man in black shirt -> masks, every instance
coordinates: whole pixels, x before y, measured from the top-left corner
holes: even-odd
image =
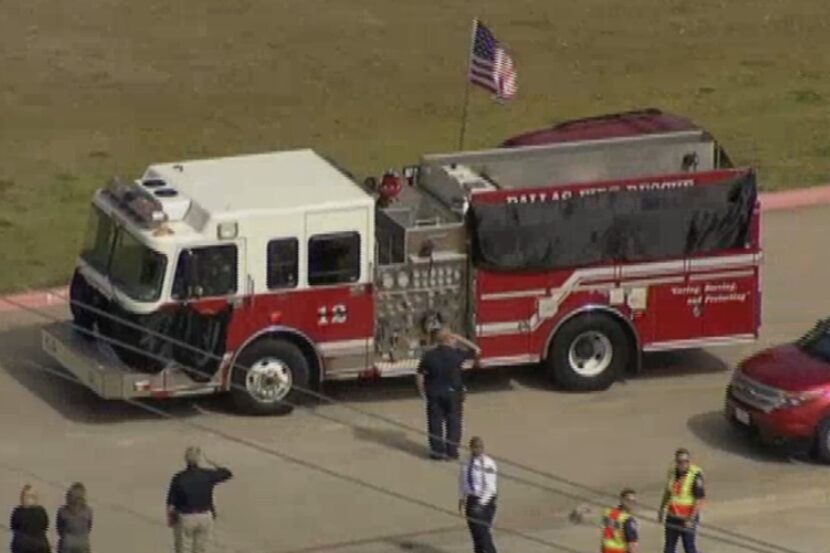
[[[174,528],[174,547],[176,553],[182,553],[187,550],[197,553],[205,553],[212,528],[215,511],[213,500],[213,488],[218,484],[232,478],[232,473],[228,469],[220,467],[205,458],[205,460],[215,468],[207,469],[199,467],[199,460],[203,457],[198,447],[188,447],[185,453],[186,468],[175,475],[171,480],[167,496],[168,524]]]
[[[472,342],[452,333],[448,328],[441,328],[435,332],[433,338],[439,345],[424,354],[418,367],[416,381],[419,392],[426,401],[430,454],[431,459],[458,459],[458,445],[461,439],[462,421],[462,406],[464,389],[461,372],[463,363],[478,356],[481,350]],[[467,348],[456,347],[458,343]]]

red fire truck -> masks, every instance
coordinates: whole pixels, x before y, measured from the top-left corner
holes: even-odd
[[[416,166],[361,182],[311,149],[151,165],[136,182],[116,180],[93,197],[89,227],[70,287],[73,321],[43,328],[43,349],[102,398],[177,397],[230,391],[240,408],[256,414],[282,414],[326,381],[413,374],[433,328],[445,324],[475,340],[483,350],[475,368],[539,363],[563,389],[602,390],[624,373],[637,370],[642,351],[703,347],[756,339],[760,323],[760,223],[754,170],[733,168],[712,136],[694,125],[674,124],[661,112],[641,112],[568,123],[535,136],[536,144],[510,144],[496,149],[424,156]],[[602,125],[615,130],[602,137]]]

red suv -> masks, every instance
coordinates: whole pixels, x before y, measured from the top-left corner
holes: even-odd
[[[727,389],[725,412],[726,417],[740,426],[756,431],[763,441],[775,443],[807,443],[823,461],[830,462],[830,318],[818,322],[814,328],[795,342],[766,349],[741,362],[735,372]]]

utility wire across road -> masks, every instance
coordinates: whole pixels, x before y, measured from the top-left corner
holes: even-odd
[[[697,535],[757,553],[804,553],[793,549],[716,526],[707,525],[700,527]],[[59,295],[70,304],[166,341],[170,343],[199,354],[221,360],[220,356],[159,332],[148,329],[131,321],[104,311],[90,304]],[[295,387],[295,389],[310,397],[372,419],[424,436],[430,436],[427,432],[391,418],[358,408],[311,389]],[[503,457],[492,457],[498,462],[589,493],[617,501],[615,495]],[[503,479],[510,480],[544,491],[603,508],[608,505],[589,497],[544,485],[513,474],[500,471],[500,475]],[[124,348],[164,363],[177,363],[172,360],[120,340],[91,331],[72,322],[72,326],[78,331],[116,346]],[[7,298],[0,299],[18,308],[58,322],[64,322],[64,319],[42,309],[31,307]],[[355,428],[356,426],[336,417],[322,413],[314,409],[307,409],[310,415]],[[282,401],[288,405],[298,408],[307,408],[304,404]],[[655,524],[662,524],[645,516],[643,520]],[[124,400],[134,404],[145,405],[134,400]],[[238,364],[234,364],[233,368],[248,369]],[[460,444],[460,449],[469,450],[467,446]],[[689,531],[684,527],[678,527],[682,531]],[[644,506],[657,511],[655,507]],[[509,529],[501,529],[509,534]],[[243,388],[232,383],[233,387]]]
[[[189,421],[161,409],[133,399],[126,399],[125,402],[157,416],[171,420],[180,424],[223,439],[279,459],[285,462],[338,479],[398,500],[457,518],[461,516],[455,511],[390,489],[353,476],[348,475],[286,453],[275,448],[217,429],[205,424]],[[580,550],[509,527],[492,526],[506,534],[522,538],[530,542],[568,553],[585,553]],[[64,373],[35,363],[29,362],[30,367],[52,374],[77,385],[84,386],[79,380]],[[464,517],[470,521],[485,524],[486,521],[470,517]]]

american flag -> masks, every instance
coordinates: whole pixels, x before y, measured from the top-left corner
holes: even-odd
[[[513,98],[517,92],[516,73],[512,59],[487,27],[477,20],[474,20],[474,36],[471,54],[469,78],[471,82],[488,90],[495,94],[498,98],[508,100]]]

